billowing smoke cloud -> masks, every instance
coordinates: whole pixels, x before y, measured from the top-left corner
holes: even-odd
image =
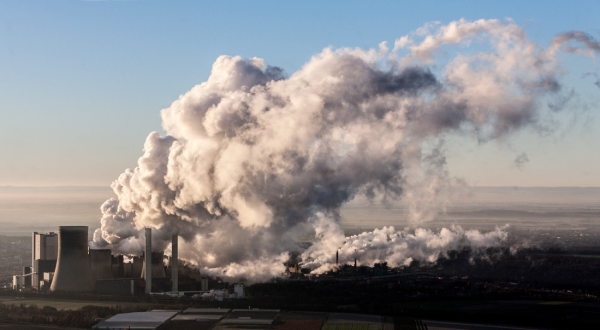
[[[165,249],[173,233],[183,236],[179,256],[203,268],[208,273],[262,280],[281,273],[288,251],[303,251],[304,264],[318,271],[327,269],[335,250],[340,248],[345,262],[357,257],[361,264],[384,259],[393,265],[404,265],[412,259],[433,261],[440,255],[465,243],[481,246],[492,246],[506,237],[502,230],[486,234],[454,228],[436,233],[422,229],[398,232],[389,227],[345,239],[339,225],[341,206],[358,195],[386,200],[409,199],[413,225],[432,218],[444,202],[455,180],[446,170],[443,143],[444,135],[455,133],[468,134],[481,141],[489,141],[526,127],[533,127],[548,114],[540,105],[540,99],[560,92],[562,71],[556,54],[561,51],[594,56],[599,50],[597,41],[581,31],[557,35],[546,49],[528,40],[524,30],[510,21],[482,20],[472,22],[460,20],[445,26],[431,24],[397,40],[392,51],[383,42],[378,50],[328,48],[316,55],[298,71],[288,76],[279,68],[266,65],[263,60],[224,56],[218,58],[207,81],[194,87],[161,112],[166,137],[153,131],[145,142],[144,153],[134,170],[128,169],[111,185],[119,199],[111,199],[102,205],[102,227],[95,233],[93,246],[107,246],[120,253],[141,253],[144,226],[154,228],[154,249]],[[313,227],[317,234],[317,242],[307,251],[297,245],[298,235]],[[443,49],[458,44],[465,52],[448,61]],[[473,42],[481,42],[485,51],[478,52],[468,47]]]

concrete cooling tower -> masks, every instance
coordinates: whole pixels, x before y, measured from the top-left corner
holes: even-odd
[[[95,290],[95,284],[92,277],[88,252],[88,226],[58,226],[58,254],[57,263],[50,291],[75,292],[89,292]]]
[[[89,249],[90,261],[90,266],[93,280],[104,279],[113,279],[111,253],[111,249]]]
[[[163,261],[164,256],[164,252],[151,252],[151,262],[152,266],[151,271],[151,279],[160,278],[165,278],[166,276]],[[141,274],[141,278],[145,278],[146,259],[145,258]]]
[[[143,268],[144,261],[143,260],[144,258],[140,256],[134,256],[132,262],[132,266],[130,277],[133,278],[138,277],[143,278],[144,276],[142,272]]]

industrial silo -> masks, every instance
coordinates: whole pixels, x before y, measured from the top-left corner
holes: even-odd
[[[58,257],[53,280],[49,291],[78,292],[90,292],[95,290],[95,287],[90,266],[90,261],[88,253],[88,226],[58,226]]]
[[[90,261],[90,266],[93,280],[106,279],[114,279],[112,270],[111,249],[89,249]]]

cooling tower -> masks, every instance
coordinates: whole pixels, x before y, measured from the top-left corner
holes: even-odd
[[[164,265],[163,260],[164,256],[164,252],[151,252],[151,261],[152,265],[151,272],[151,279],[160,278],[166,278]],[[146,258],[144,258],[144,263],[142,269],[142,274],[141,278],[145,278]]]
[[[53,280],[49,291],[78,292],[88,292],[96,290],[92,276],[88,251],[88,226],[58,226],[58,257]]]
[[[89,249],[90,259],[90,266],[92,274],[92,278],[95,280],[103,279],[114,279],[112,270],[111,249]]]
[[[142,273],[143,263],[143,257],[139,256],[134,256],[136,257],[133,257],[131,273],[130,277],[133,278],[143,278],[144,274]]]

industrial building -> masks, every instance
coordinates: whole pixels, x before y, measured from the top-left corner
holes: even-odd
[[[24,267],[23,275],[13,275],[13,288],[17,289],[21,289],[29,287],[39,290],[43,289],[49,285],[49,282],[45,279],[53,276],[49,274],[55,271],[58,253],[58,234],[51,232],[45,234],[36,232],[32,232],[32,256],[31,267]]]
[[[90,249],[88,242],[88,226],[59,226],[57,233],[52,232],[44,234],[32,233],[32,267],[23,267],[23,274],[13,276],[13,289],[43,292],[82,293],[94,293],[102,295],[139,295],[161,293],[177,296],[183,291],[204,299],[209,295],[212,299],[235,298],[245,298],[243,284],[236,284],[233,288],[233,292],[228,292],[230,284],[213,279],[203,278],[198,270],[190,268],[178,259],[178,235],[172,235],[172,254],[165,267],[164,251],[152,251],[152,228],[146,228],[144,232],[146,243],[145,250],[142,256],[127,256],[127,263],[123,255],[112,255],[111,249]]]
[[[50,274],[55,270],[58,253],[58,235],[53,232],[42,234],[35,232],[32,235],[32,267],[31,284],[38,290],[49,287],[50,282],[46,279],[54,277]]]
[[[32,266],[35,260],[56,260],[58,255],[58,236],[55,232],[51,232],[44,234],[33,232],[32,235]]]

